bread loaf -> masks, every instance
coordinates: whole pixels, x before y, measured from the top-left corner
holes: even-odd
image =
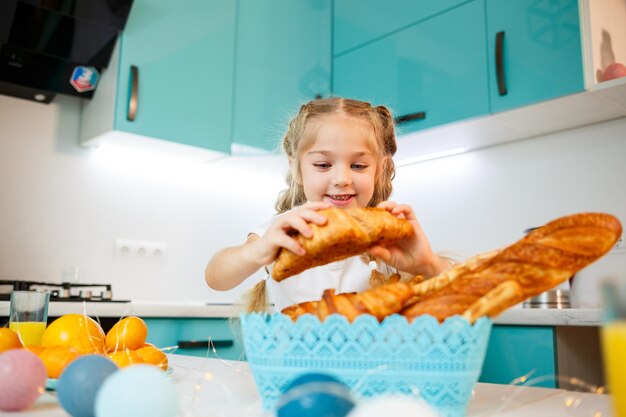
[[[373,246],[411,236],[414,230],[408,221],[394,216],[386,210],[378,208],[359,208],[345,209],[329,208],[318,211],[328,219],[324,225],[309,224],[312,230],[312,238],[306,238],[301,235],[295,237],[307,252],[301,256],[283,248],[278,255],[272,271],[272,276],[277,282],[308,269],[343,259],[363,253]]]
[[[607,253],[615,244],[621,235],[623,228],[616,217],[601,213],[581,213],[557,219],[533,231],[515,243],[505,248],[476,256],[454,266],[438,276],[420,283],[397,282],[386,284],[355,294],[336,294],[331,290],[327,290],[320,301],[302,308],[288,307],[294,312],[315,314],[321,319],[333,313],[343,314],[351,321],[360,314],[371,314],[380,320],[390,314],[401,313],[410,320],[422,314],[431,314],[441,321],[450,316],[458,314],[464,316],[471,322],[482,316],[494,317],[513,305],[557,286],[578,271]],[[292,319],[296,319],[299,314],[292,314]]]
[[[451,315],[462,313],[505,282],[515,282],[518,288],[502,286],[498,296],[492,296],[499,303],[491,303],[488,309],[481,308],[484,314],[492,317],[509,307],[557,286],[566,280],[579,270],[588,265],[609,251],[621,236],[622,226],[615,216],[601,213],[582,213],[559,218],[531,232],[517,242],[500,251],[481,257],[471,259],[466,263],[452,269],[429,281],[417,285],[414,289],[416,295],[402,312],[405,316],[412,318],[425,313],[434,314],[440,321]],[[507,289],[507,293],[502,293],[502,289]]]

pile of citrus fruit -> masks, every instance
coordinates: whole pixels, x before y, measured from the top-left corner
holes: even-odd
[[[168,363],[166,355],[159,349],[146,341],[148,330],[147,326],[141,318],[134,316],[125,317],[119,321],[105,334],[100,324],[88,316],[77,314],[69,314],[60,317],[51,323],[44,332],[41,339],[41,346],[23,346],[16,332],[7,328],[0,328],[0,352],[11,349],[24,348],[36,354],[44,363],[48,378],[59,378],[63,370],[74,360],[82,355],[97,354],[108,357],[120,368],[135,364],[152,364],[166,371]]]

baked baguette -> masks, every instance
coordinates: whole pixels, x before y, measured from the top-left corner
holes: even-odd
[[[410,223],[406,220],[395,217],[385,209],[377,208],[359,208],[345,209],[329,208],[318,211],[327,218],[327,222],[321,226],[311,223],[312,237],[307,239],[300,235],[295,236],[307,253],[301,256],[283,248],[278,255],[272,271],[272,276],[277,282],[311,268],[340,260],[363,253],[373,246],[411,236],[413,229]]]
[[[482,258],[473,258],[468,263],[452,269],[431,280],[437,283],[447,283],[433,290],[425,291],[427,287],[433,287],[433,283],[427,281],[413,288],[416,295],[411,301],[411,305],[401,312],[410,319],[425,313],[432,314],[440,320],[455,314],[462,314],[471,309],[487,316],[494,317],[507,308],[559,285],[581,269],[599,258],[610,250],[621,236],[622,226],[615,216],[601,213],[581,213],[559,218],[531,232],[517,242],[496,253]],[[490,293],[491,303],[479,301]],[[518,286],[505,286],[505,282],[514,282]],[[475,313],[469,312],[468,317],[476,317]]]
[[[429,314],[441,321],[455,314],[463,315],[471,322],[482,316],[494,317],[515,304],[555,287],[581,269],[607,253],[615,244],[621,235],[622,227],[619,221],[613,216],[601,213],[581,213],[557,219],[533,231],[517,242],[503,249],[475,256],[462,263],[457,264],[438,276],[420,283],[397,282],[383,285],[355,294],[335,294],[333,290],[326,290],[320,302],[309,302],[308,308],[289,307],[293,321],[301,314],[308,313],[316,314],[322,320],[330,314],[337,313],[344,315],[351,321],[361,314],[372,314],[379,320],[390,314],[401,313],[411,320],[422,314]]]

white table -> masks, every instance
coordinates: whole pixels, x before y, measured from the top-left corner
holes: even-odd
[[[262,411],[261,404],[249,366],[246,362],[226,361],[178,355],[169,355],[170,365],[173,370],[170,375],[179,391],[180,411],[179,417],[218,415],[224,416],[268,417],[272,414]],[[613,415],[610,396],[571,392],[564,390],[478,383],[466,414],[470,417],[502,416],[507,417],[584,417],[609,417]],[[39,417],[67,417],[68,415],[57,403],[56,396],[47,392],[29,409],[17,413],[0,412],[0,416]],[[220,410],[219,414],[211,414],[207,410]]]

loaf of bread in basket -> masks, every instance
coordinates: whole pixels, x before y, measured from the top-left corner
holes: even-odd
[[[452,267],[438,276],[417,284],[399,282],[382,285],[359,293],[347,294],[337,294],[332,290],[326,290],[321,300],[308,303],[306,309],[295,306],[288,307],[282,311],[294,319],[307,312],[317,315],[321,320],[334,313],[343,314],[351,321],[360,314],[373,314],[379,321],[388,315],[398,313],[405,315],[410,320],[422,314],[430,314],[441,321],[453,315],[462,315],[472,322],[482,316],[495,317],[507,308],[555,287],[583,268],[607,253],[615,244],[621,235],[622,227],[618,219],[611,215],[603,213],[578,213],[553,220],[544,226],[534,230],[518,241],[504,249],[478,255]]]

